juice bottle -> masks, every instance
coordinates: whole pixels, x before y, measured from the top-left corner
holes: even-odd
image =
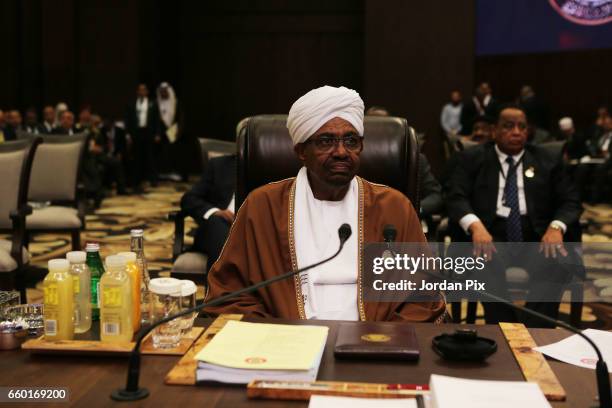
[[[130,279],[132,303],[132,320],[134,331],[135,332],[139,330],[141,321],[141,309],[140,311],[141,303],[141,274],[140,269],[137,264],[137,255],[133,252],[121,252],[117,255],[125,257],[126,263],[126,271]]]
[[[141,323],[145,325],[149,324],[152,322],[150,314],[151,314],[151,297],[149,287],[150,276],[149,275],[144,249],[144,231],[141,229],[133,229],[130,231],[131,237],[130,251],[137,253],[137,264],[141,272],[141,309],[140,307],[141,315]]]
[[[44,291],[44,328],[46,340],[69,340],[73,339],[74,332],[73,319],[73,301],[74,297],[73,288],[73,280],[69,273],[69,262],[64,259],[53,259],[48,262],[49,272],[43,281]]]
[[[73,279],[74,299],[74,333],[86,333],[91,327],[91,305],[90,272],[86,264],[86,252],[80,251],[67,252],[66,258],[70,263],[70,273]]]
[[[98,243],[91,242],[86,244],[87,259],[86,257],[86,263],[90,272],[91,280],[91,292],[92,314],[92,321],[96,321],[99,320],[99,282],[101,277],[104,273],[104,268],[99,252],[100,247]]]
[[[100,280],[100,330],[101,340],[107,342],[129,342],[132,340],[133,332],[131,298],[131,289],[130,280],[126,272],[126,261],[122,256],[116,255],[106,257],[106,271]]]

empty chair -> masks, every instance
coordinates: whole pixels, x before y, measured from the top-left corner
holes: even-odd
[[[10,240],[0,239],[0,283],[3,289],[17,288],[20,292],[22,301],[26,302],[24,267],[29,261],[29,255],[25,247],[26,237],[26,217],[32,210],[27,204],[27,194],[33,158],[41,139],[36,138],[31,140],[22,140],[4,143],[0,144],[0,195],[0,232],[10,234]]]

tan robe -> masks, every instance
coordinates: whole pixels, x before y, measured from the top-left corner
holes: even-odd
[[[297,268],[293,228],[293,214],[295,186],[295,177],[266,185],[255,190],[249,195],[239,210],[226,243],[219,258],[208,274],[209,288],[206,301],[284,273]],[[425,242],[420,222],[410,202],[403,194],[389,187],[371,183],[358,177],[360,216],[358,221],[360,230],[352,232],[358,236],[361,253],[366,243],[383,242],[383,225],[392,224],[397,228],[396,242]],[[306,319],[299,278],[297,277],[274,283],[254,293],[242,295],[221,306],[206,308],[207,312],[214,314],[237,313],[253,317],[274,317],[292,319]],[[443,320],[445,312],[445,302],[443,296],[436,292],[431,294],[431,301],[418,303],[364,302],[361,265],[358,277],[358,295],[357,301],[360,320],[379,321],[405,320],[418,322]]]

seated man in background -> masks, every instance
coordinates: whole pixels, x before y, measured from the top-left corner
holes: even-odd
[[[236,155],[231,155],[213,158],[207,162],[205,171],[199,181],[181,198],[181,210],[195,220],[198,225],[194,239],[193,250],[204,253],[208,256],[207,270],[211,269],[212,265],[216,262],[227,238],[231,225],[234,220],[234,197],[236,185]]]
[[[383,241],[383,227],[391,223],[397,228],[397,242],[425,242],[418,217],[409,200],[401,192],[385,186],[371,183],[356,176],[363,147],[363,126],[364,105],[357,92],[343,87],[324,86],[311,91],[297,100],[290,109],[287,124],[297,157],[303,165],[296,177],[270,183],[251,192],[239,210],[223,250],[208,275],[209,288],[206,302],[228,293],[319,261],[333,255],[339,247],[338,227],[347,222],[353,231],[340,254],[332,260],[291,279],[277,282],[254,293],[241,295],[220,306],[206,309],[213,313],[240,313],[248,315],[296,319],[441,321],[445,313],[445,300],[439,292],[432,292],[427,302],[364,302],[362,272],[360,266],[363,244]]]
[[[59,125],[55,128],[54,128],[52,133],[58,135],[72,135],[78,132],[74,126],[74,114],[70,111],[67,110],[62,112],[59,118]]]
[[[493,133],[494,141],[459,153],[455,166],[446,184],[448,213],[451,221],[458,224],[470,237],[477,255],[483,254],[490,261],[485,271],[490,280],[486,290],[508,299],[505,272],[507,266],[532,266],[526,270],[530,275],[530,298],[536,299],[545,293],[546,297],[560,299],[562,293],[553,293],[555,289],[548,284],[563,282],[568,279],[549,256],[566,253],[563,245],[565,233],[568,227],[577,222],[582,211],[577,190],[566,171],[561,154],[557,157],[544,148],[527,144],[527,118],[521,107],[509,106],[501,110]],[[522,253],[511,256],[494,252],[493,242],[541,242],[540,252]],[[500,303],[483,302],[487,324],[495,324],[501,321],[512,322],[517,320],[513,310]],[[559,303],[555,302],[527,302],[528,307],[552,317],[557,317]],[[524,322],[528,325],[541,325],[540,321],[530,318]],[[500,264],[499,258],[511,258],[512,265]]]

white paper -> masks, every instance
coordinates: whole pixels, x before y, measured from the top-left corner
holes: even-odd
[[[524,408],[547,408],[551,407],[537,384],[521,381],[502,381],[474,380],[451,377],[432,374],[430,380],[430,395],[432,408]]]
[[[535,350],[555,359],[574,365],[591,369],[596,369],[597,356],[595,351],[589,343],[578,335],[573,335],[554,344],[533,348]],[[612,373],[612,332],[592,329],[585,329],[582,333],[591,339],[597,346],[600,350],[609,368],[609,372]]]
[[[389,398],[365,398],[343,397],[334,396],[312,395],[310,399],[309,408],[417,408],[418,406],[415,398],[387,399]]]

